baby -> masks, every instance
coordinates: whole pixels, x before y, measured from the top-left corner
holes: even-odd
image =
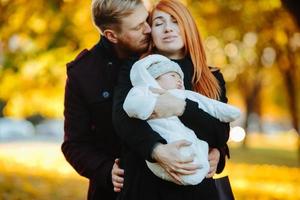
[[[183,79],[184,75],[179,65],[176,63],[161,55],[150,55],[138,61],[133,65],[130,73],[130,77],[133,87],[129,92],[124,102],[123,107],[128,116],[144,120],[147,120],[152,129],[157,132],[169,143],[183,139],[191,142],[191,145],[180,149],[180,154],[183,156],[195,155],[193,163],[198,165],[200,167],[195,174],[189,175],[182,175],[181,178],[184,185],[195,185],[201,182],[208,173],[209,169],[208,154],[208,143],[197,138],[194,131],[185,126],[179,119],[177,116],[173,116],[165,118],[149,119],[153,112],[158,94],[152,93],[150,88],[157,88],[166,90],[178,98],[185,99],[187,98],[198,103],[198,107],[219,120],[223,122],[229,122],[233,121],[239,117],[240,111],[236,107],[214,100],[192,91],[184,90]],[[176,182],[159,164],[146,161],[148,167],[155,175],[165,180]]]

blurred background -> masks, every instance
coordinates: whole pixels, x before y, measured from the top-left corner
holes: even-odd
[[[231,158],[227,163],[225,170],[220,176],[229,175],[234,193],[237,200],[255,199],[259,200],[300,199],[300,143],[299,130],[300,120],[300,9],[299,0],[186,0],[182,3],[186,4],[196,20],[204,41],[209,65],[220,67],[226,79],[229,102],[241,108],[243,114],[240,119],[231,124],[230,142]],[[62,155],[60,147],[63,137],[63,103],[66,74],[65,64],[73,59],[82,49],[92,47],[99,39],[99,33],[92,23],[90,11],[91,1],[77,0],[30,0],[0,0],[0,200],[34,199],[43,200],[64,199],[68,200],[85,199],[87,187],[87,180],[81,177],[71,168]],[[145,0],[148,7],[156,0]]]

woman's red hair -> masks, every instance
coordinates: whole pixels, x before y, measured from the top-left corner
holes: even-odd
[[[193,86],[193,90],[206,96],[215,99],[219,99],[220,93],[220,87],[217,80],[211,72],[207,65],[207,61],[205,52],[201,38],[198,29],[194,20],[191,14],[188,10],[183,4],[176,0],[161,0],[153,9],[149,17],[149,21],[152,25],[152,18],[154,10],[159,10],[167,13],[174,17],[177,20],[185,46],[185,55],[189,55],[193,63],[194,71],[192,82]]]

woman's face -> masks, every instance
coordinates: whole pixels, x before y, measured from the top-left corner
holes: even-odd
[[[158,52],[159,53],[168,57],[172,59],[179,59],[184,57],[184,44],[178,24],[175,18],[169,14],[165,12],[159,10],[155,10],[153,14],[153,19],[151,27],[152,31],[152,37],[154,44],[154,45]]]

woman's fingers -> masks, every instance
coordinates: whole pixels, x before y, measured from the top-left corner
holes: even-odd
[[[156,88],[151,87],[149,88],[151,92],[161,95],[165,93],[166,91],[167,90]]]
[[[213,177],[216,172],[220,156],[220,153],[218,149],[214,148],[212,150],[211,148],[208,156],[210,167],[209,172],[206,177],[209,178]]]
[[[169,170],[166,170],[169,175],[174,179],[175,183],[179,185],[183,185],[182,181],[179,175],[176,174],[176,173]]]
[[[196,173],[196,172],[200,167],[199,165],[193,164],[190,162],[182,163],[177,161],[174,165],[170,167],[170,170],[177,173],[177,174],[184,175],[188,175]]]
[[[180,149],[182,147],[186,147],[192,145],[192,143],[190,141],[186,140],[179,140],[173,143],[175,145],[177,149]]]
[[[178,163],[187,164],[188,163],[192,163],[194,160],[195,154],[193,154],[189,156],[180,156],[177,160]]]
[[[205,177],[209,178],[213,177],[216,172],[217,168],[217,163],[210,162],[210,167],[208,175]]]
[[[182,175],[188,175],[196,173],[196,172],[200,167],[198,165],[192,164],[180,164],[180,163],[176,165],[173,169],[173,171]]]
[[[179,164],[178,164],[177,168],[180,169],[190,171],[195,171],[201,168],[200,167],[200,166],[196,164],[187,163],[181,164],[183,163]]]
[[[191,171],[191,170],[177,169],[176,172],[181,175],[190,175],[196,173],[196,170]]]
[[[216,172],[216,168],[210,168],[210,170],[206,177],[207,178],[209,178],[213,177]]]
[[[180,148],[183,147],[190,146],[192,143],[186,140],[180,140],[175,142],[163,145],[164,144],[157,145],[157,146],[153,151],[153,155],[154,159],[160,163],[165,170],[166,170],[170,169],[171,171],[181,175],[187,175],[196,173],[196,171],[200,166],[193,164],[194,159],[195,155],[186,156],[186,157],[181,155],[179,151]]]

